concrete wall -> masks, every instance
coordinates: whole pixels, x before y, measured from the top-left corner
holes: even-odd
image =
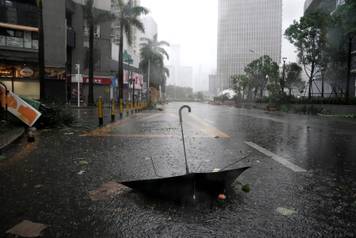
[[[55,67],[64,68],[66,61],[66,37],[65,14],[65,1],[61,0],[47,0],[42,2],[45,4],[43,5],[44,9],[43,13],[44,21],[45,47],[45,63],[47,67]]]
[[[111,34],[111,22],[104,22],[100,24],[100,38],[94,38],[94,47],[98,52],[96,59],[95,68],[95,75],[111,75],[110,71],[111,69],[111,42],[110,38]],[[73,14],[72,24],[73,28],[76,33],[76,45],[73,51],[73,65],[77,64],[81,64],[81,72],[87,75],[88,71],[88,63],[86,59],[87,57],[88,47],[84,47],[84,43],[88,44],[88,37],[84,35],[84,20],[83,7],[79,4],[75,4],[74,15]],[[71,73],[76,73],[74,66]]]

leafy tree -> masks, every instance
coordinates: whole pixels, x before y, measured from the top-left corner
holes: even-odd
[[[150,87],[152,86],[158,89],[160,85],[164,94],[166,86],[166,80],[169,75],[169,71],[164,65],[164,58],[169,59],[169,56],[167,52],[163,47],[165,46],[169,46],[169,43],[165,41],[158,41],[157,33],[152,39],[146,38],[141,38],[142,42],[140,45],[141,46],[140,50],[140,54],[141,58],[140,67],[145,74],[149,80]]]
[[[239,98],[245,99],[245,93],[248,88],[250,85],[250,81],[248,77],[244,74],[240,74],[242,75],[235,75],[231,76],[231,77],[233,84],[233,88],[236,93],[237,94]]]
[[[128,45],[132,45],[133,38],[132,33],[133,27],[144,33],[144,27],[142,22],[139,18],[140,16],[149,12],[148,9],[141,6],[135,6],[133,0],[128,0],[126,4],[123,0],[117,0],[118,6],[120,10],[118,16],[116,16],[118,21],[119,21],[120,27],[119,51],[118,73],[119,85],[119,95],[120,105],[123,105],[123,87],[124,83],[123,81],[124,75],[123,62],[124,32],[127,39]]]
[[[94,0],[87,0],[86,4],[83,7],[84,17],[86,21],[87,25],[89,29],[89,49],[87,57],[88,69],[89,86],[88,99],[88,105],[93,107],[94,103],[94,59],[95,55],[94,42],[94,27],[102,22],[108,21],[113,19],[112,15],[108,13],[100,12],[96,11],[94,5]]]
[[[297,48],[299,61],[304,67],[305,72],[309,79],[309,88],[308,97],[311,98],[312,92],[312,84],[315,76],[321,68],[325,67],[325,61],[323,61],[322,54],[323,49],[325,49],[326,41],[327,27],[330,20],[329,15],[322,12],[316,11],[304,16],[300,18],[299,22],[296,21],[286,29],[285,34],[286,38]]]
[[[332,81],[334,85],[343,86],[345,90],[345,96],[347,101],[349,100],[350,92],[354,93],[352,89],[354,83],[350,81],[350,69],[343,67],[343,65],[349,65],[350,60],[352,41],[356,34],[356,0],[346,0],[344,4],[338,7],[332,16],[333,21],[333,25],[332,29],[330,33],[329,42],[327,53],[332,64],[327,68],[332,68],[339,71],[340,76],[345,76],[342,78],[347,78],[347,81],[344,83],[340,82],[340,78],[336,81]],[[342,88],[340,91],[343,92]],[[330,72],[334,73],[335,71]]]
[[[250,83],[250,87],[254,90],[255,98],[256,96],[258,91],[260,91],[260,98],[264,97],[263,96],[263,92],[266,88],[269,79],[272,80],[278,80],[279,71],[279,67],[277,63],[273,61],[271,57],[267,55],[265,55],[253,61],[245,67],[244,71],[251,81]]]
[[[195,95],[196,99],[199,101],[204,101],[204,97],[205,99],[204,94],[203,92],[197,92]]]
[[[304,83],[302,80],[301,76],[302,68],[296,63],[291,63],[287,65],[286,66],[285,72],[286,76],[285,81],[285,86],[289,91],[289,93],[290,97],[292,93],[292,89],[295,88],[301,89],[304,87]]]
[[[189,87],[182,87],[178,86],[168,85],[166,89],[167,95],[167,97],[171,99],[182,100],[189,100],[194,98],[193,89]]]

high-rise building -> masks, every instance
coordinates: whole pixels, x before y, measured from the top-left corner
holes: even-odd
[[[231,83],[230,76],[236,74],[242,74],[246,65],[258,57],[265,55],[269,55],[275,62],[280,63],[281,54],[282,22],[282,0],[219,0],[218,13],[218,41],[217,64],[218,91],[231,87]]]
[[[141,20],[144,26],[145,32],[140,34],[140,38],[144,37],[146,38],[153,39],[154,36],[157,35],[158,31],[157,23],[156,22],[152,16],[143,16]]]
[[[180,45],[174,44],[170,46],[169,53],[170,58],[169,59],[169,63],[168,68],[170,72],[170,73],[169,77],[167,81],[167,85],[172,85],[176,86],[193,88],[193,68],[190,66],[185,66],[181,64],[181,49]]]
[[[129,46],[128,41],[125,33],[124,35],[124,50],[132,57],[133,61],[132,65],[137,68],[138,68],[140,59],[139,56],[139,46],[140,42],[139,39],[141,35],[140,31],[136,28],[132,26],[132,42]],[[119,61],[118,60],[118,55],[119,47],[118,47],[120,40],[120,24],[119,19],[117,19],[112,22],[112,56],[113,60]],[[120,13],[120,11],[118,3],[116,0],[111,0],[111,11],[113,14],[118,16]],[[134,0],[133,3],[135,5],[140,5],[140,0]],[[127,0],[123,1],[127,3]]]

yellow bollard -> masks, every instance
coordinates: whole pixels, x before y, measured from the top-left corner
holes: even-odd
[[[111,122],[115,122],[115,101],[113,98],[111,101]]]
[[[120,99],[119,102],[119,107],[120,119],[124,118],[123,117],[123,99]]]
[[[130,110],[131,107],[130,102],[127,102],[126,108],[126,112],[127,116],[129,116]]]
[[[98,112],[99,126],[103,126],[103,101],[102,97],[99,97],[98,102]]]

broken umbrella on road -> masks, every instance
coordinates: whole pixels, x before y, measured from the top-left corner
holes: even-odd
[[[121,181],[121,183],[133,189],[146,194],[167,199],[182,202],[191,202],[209,200],[221,199],[225,200],[226,198],[225,194],[229,188],[239,175],[250,167],[245,167],[227,170],[217,170],[212,172],[196,173],[190,171],[187,159],[182,116],[182,111],[185,107],[191,113],[191,108],[185,104],[179,110],[179,118],[181,129],[186,172],[184,175],[152,179],[147,179],[127,181]],[[152,165],[156,174],[156,169],[152,160]]]

